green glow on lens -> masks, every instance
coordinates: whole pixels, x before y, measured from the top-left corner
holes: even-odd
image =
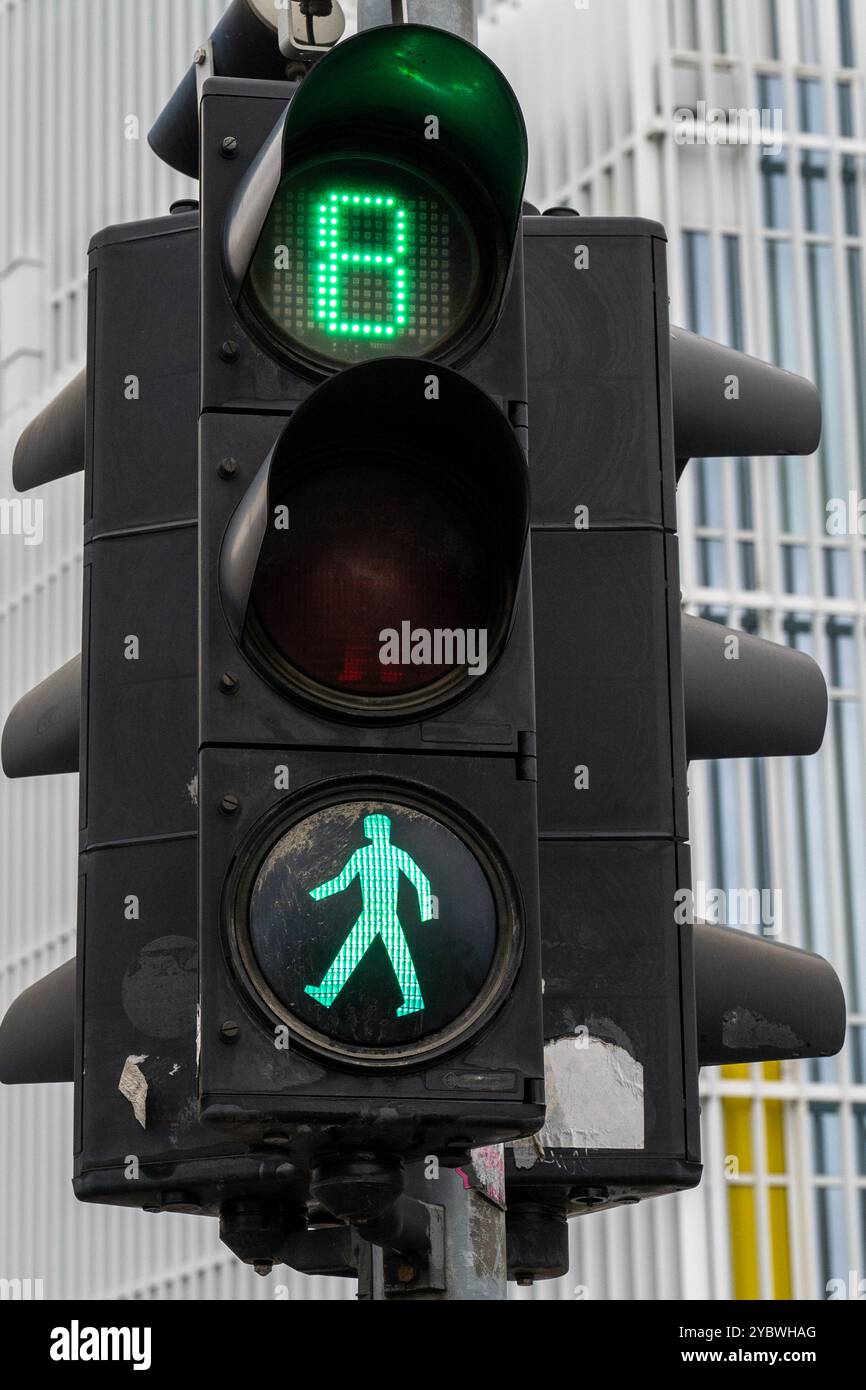
[[[306,985],[305,992],[326,1008],[330,1008],[377,937],[382,938],[404,1000],[395,1017],[403,1017],[423,1010],[425,1005],[411,953],[398,913],[398,896],[401,872],[417,892],[422,922],[431,921],[434,914],[431,883],[422,870],[407,853],[390,843],[391,821],[387,815],[377,814],[364,818],[364,833],[372,843],[354,852],[337,877],[310,890],[310,896],[317,902],[343,892],[357,877],[360,883],[362,910],[319,986]]]
[[[340,325],[340,334],[355,336],[395,336],[395,324],[403,331],[407,322],[406,273],[404,267],[396,268],[396,260],[407,255],[407,212],[393,197],[378,193],[350,193],[334,190],[328,195],[331,217],[321,219],[319,247],[330,247],[331,272],[337,272],[337,261],[347,268],[342,276],[320,274],[316,312],[320,320],[330,308],[348,321]],[[326,210],[329,204],[319,204],[320,211]],[[320,263],[320,273],[329,267]],[[358,271],[350,272],[349,266],[359,267]],[[389,316],[388,301],[394,306]]]

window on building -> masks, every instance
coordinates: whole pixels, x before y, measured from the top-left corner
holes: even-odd
[[[853,95],[853,86],[851,82],[844,81],[837,83],[839,135],[849,139],[855,136],[855,111]]]
[[[687,328],[704,336],[714,337],[714,306],[711,260],[711,239],[706,231],[685,231],[683,237]],[[694,481],[696,504],[696,524],[703,528],[722,528],[725,523],[723,476],[719,460],[692,460],[690,468]],[[725,586],[724,547],[718,542],[707,542],[707,548],[699,554],[699,571],[703,576],[700,583],[713,587],[718,579]]]
[[[807,64],[819,64],[821,60],[820,35],[820,16],[818,0],[798,0],[799,57],[801,62]]]
[[[727,343],[740,350],[745,350],[745,332],[740,239],[738,235],[726,234],[722,239],[727,317]],[[735,489],[737,512],[737,524],[740,530],[752,530],[754,525],[751,464],[748,459],[737,459],[735,465]],[[741,556],[741,569],[744,581],[747,574],[754,576],[754,556],[749,569]],[[754,584],[744,582],[742,587],[750,589]]]
[[[847,251],[848,294],[855,373],[855,409],[857,418],[861,490],[866,497],[866,323],[864,319],[864,291],[862,261],[862,253],[859,247],[850,247]]]
[[[866,1012],[866,937],[862,930],[861,905],[866,899],[866,866],[863,853],[863,827],[866,810],[862,777],[863,755],[859,701],[851,699],[833,699],[831,713],[835,758],[837,818],[839,830],[839,848],[842,871],[841,897],[849,966],[847,978],[846,998],[849,1010],[856,1013]],[[853,673],[845,672],[849,679]]]
[[[799,900],[799,921],[802,943],[807,949],[826,955],[830,952],[830,925],[826,908],[830,889],[822,818],[815,810],[823,805],[822,771],[819,758],[798,758],[785,765],[784,779],[790,778],[791,798],[795,839],[795,863],[798,876]],[[807,615],[790,614],[784,619],[783,628],[787,644],[814,657],[813,619]]]
[[[815,1293],[815,1298],[826,1299],[831,1281],[842,1280],[847,1286],[849,1264],[847,1249],[844,1192],[841,1186],[826,1187],[822,1186],[815,1190],[816,1228],[819,1261]]]
[[[804,546],[782,545],[782,556],[783,584],[786,594],[806,596],[811,592],[811,581],[808,550]]]
[[[781,74],[760,72],[757,77],[759,109],[764,112],[783,112],[784,106],[784,84]]]
[[[792,243],[787,240],[769,239],[766,244],[771,350],[773,361],[786,370],[800,372],[799,329]],[[790,535],[802,535],[809,531],[809,502],[807,465],[803,459],[784,456],[776,462],[782,531]]]
[[[790,225],[790,196],[787,155],[765,152],[760,155],[760,165],[763,193],[764,223],[766,227],[774,229],[788,229]]]
[[[767,241],[766,245],[769,292],[770,324],[773,359],[776,364],[790,371],[799,371],[800,356],[797,344],[798,339],[793,249],[790,241],[773,238]]]
[[[839,36],[839,61],[841,66],[847,68],[855,68],[857,64],[852,0],[837,0]]]
[[[671,22],[671,30],[675,48],[694,51],[698,50],[700,45],[699,38],[697,0],[670,0]]]
[[[866,1177],[866,1105],[858,1104],[853,1107],[855,1154],[856,1171],[859,1176]]]
[[[738,554],[740,569],[740,586],[744,591],[749,592],[757,590],[759,586],[757,571],[755,546],[753,542],[739,542],[738,547]]]
[[[812,1135],[812,1149],[813,1171],[819,1182],[815,1188],[815,1207],[816,1229],[819,1259],[817,1297],[825,1298],[828,1282],[835,1279],[847,1280],[849,1265],[845,1215],[844,1192],[840,1184],[819,1180],[840,1177],[843,1170],[840,1105],[834,1103],[812,1102],[808,1108]]]
[[[856,645],[853,623],[850,619],[833,617],[828,620],[828,641],[830,657],[830,683],[835,690],[850,691],[858,686]]]
[[[841,162],[841,174],[843,185],[843,199],[845,218],[845,231],[848,236],[856,237],[860,235],[859,190],[859,162],[854,156],[844,155]]]
[[[726,303],[728,323],[728,343],[741,351],[744,346],[744,336],[740,243],[740,238],[733,234],[724,236],[722,241],[725,273]]]
[[[832,213],[829,191],[829,157],[827,153],[811,150],[804,150],[801,159],[801,172],[803,192],[803,217],[806,230],[815,234],[829,235],[832,228]]]
[[[848,599],[853,596],[852,584],[853,580],[850,555],[847,549],[828,547],[824,548],[824,571],[826,596],[831,598]]]
[[[814,380],[822,399],[824,415],[824,427],[820,450],[821,482],[825,499],[847,496],[848,479],[842,427],[844,416],[841,400],[841,367],[839,356],[837,302],[832,246],[828,244],[807,245],[807,262]]]
[[[820,79],[814,78],[798,79],[797,88],[799,124],[801,130],[806,133],[819,134],[826,134],[826,122],[824,92],[824,86]]]
[[[818,1102],[810,1105],[810,1114],[813,1144],[812,1149],[815,1174],[821,1176],[839,1176],[842,1171],[842,1146],[840,1113],[838,1104]]]
[[[706,588],[723,589],[728,587],[727,578],[725,544],[720,540],[700,539],[698,543],[699,577],[701,586]]]
[[[758,0],[759,42],[759,57],[778,60],[781,56],[778,4],[778,0]]]

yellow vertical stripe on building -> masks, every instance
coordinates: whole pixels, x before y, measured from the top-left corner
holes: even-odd
[[[793,1298],[787,1188],[771,1186],[768,1193],[768,1209],[771,1243],[774,1296],[779,1301]],[[785,1176],[787,1172],[784,1124],[784,1101],[766,1099],[763,1104],[765,1131],[765,1144],[768,1174]],[[769,1082],[782,1080],[781,1062],[764,1063],[764,1079]]]
[[[733,1294],[737,1300],[759,1299],[761,1295],[758,1231],[757,1195],[752,1181],[743,1185],[730,1185],[728,1196]],[[767,1217],[770,1235],[773,1285],[772,1296],[778,1300],[791,1299],[792,1289],[787,1188],[770,1186],[767,1195]],[[724,1097],[723,1105],[726,1163],[735,1158],[737,1167],[732,1176],[748,1179],[754,1172],[754,1149],[752,1127],[752,1099],[745,1097]],[[767,1099],[762,1104],[767,1171],[769,1177],[786,1175],[783,1102]],[[750,1068],[746,1065],[724,1067],[722,1073],[726,1079],[750,1080]],[[768,1062],[764,1067],[764,1080],[771,1081],[781,1080],[781,1064]]]
[[[757,1299],[760,1295],[757,1223],[754,1186],[731,1183],[728,1190],[728,1203],[733,1291],[735,1299]],[[724,1097],[723,1104],[725,1144],[725,1169],[730,1178],[746,1178],[754,1172],[751,1114],[751,1098],[745,1097]],[[722,1068],[723,1078],[733,1080],[749,1080],[749,1066],[733,1065]]]

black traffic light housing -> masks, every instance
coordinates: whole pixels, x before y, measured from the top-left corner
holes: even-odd
[[[321,1219],[365,1222],[370,1241],[416,1241],[420,1204],[401,1199],[403,1161],[431,1151],[456,1164],[472,1145],[509,1138],[509,1263],[513,1278],[551,1277],[567,1268],[567,1217],[693,1185],[700,1176],[696,1091],[699,1065],[834,1053],[844,1037],[844,1002],[832,967],[807,953],[673,917],[675,895],[689,884],[686,758],[807,753],[821,744],[827,689],[809,659],[679,614],[674,486],[694,454],[813,451],[821,408],[809,383],[668,326],[664,229],[635,219],[526,218],[518,235],[527,141],[514,96],[488,60],[452,36],[410,25],[374,31],[341,47],[298,88],[288,80],[291,36],[262,0],[235,0],[150,135],[155,150],[174,167],[202,176],[203,212],[107,230],[92,243],[88,368],[25,432],[14,461],[20,490],[86,469],[84,653],[24,698],[8,720],[1,750],[7,776],[82,771],[79,954],[14,1003],[0,1028],[0,1078],[9,1083],[76,1079],[76,1193],[82,1200],[215,1214],[234,1253],[263,1270],[282,1257],[307,1271],[355,1271],[359,1252]],[[415,650],[393,603],[409,594],[448,630],[450,659]],[[477,675],[453,649],[460,611],[491,639]],[[402,875],[395,907],[371,921],[361,887],[381,887],[396,861]],[[395,613],[392,656],[373,660],[382,607]],[[331,29],[308,33],[298,77],[328,44]],[[539,674],[538,763],[532,651]],[[545,981],[542,1057],[539,947]],[[532,408],[532,474],[524,463]]]
[[[202,102],[202,392],[200,506],[200,733],[201,1115],[221,1133],[277,1148],[311,1176],[315,1192],[334,1194],[334,1174],[371,1149],[381,1172],[428,1151],[457,1161],[474,1145],[532,1132],[543,1118],[537,911],[537,861],[522,248],[518,233],[526,155],[525,132],[513,94],[487,58],[449,34],[410,26],[361,34],[322,61],[290,102],[270,84],[209,81]],[[383,910],[369,945],[366,889],[393,851],[419,868],[435,903],[400,888],[401,938]],[[411,658],[414,634],[485,632],[486,656],[472,675],[467,655]],[[478,122],[485,109],[510,138],[495,152]],[[403,941],[418,971],[423,1009],[405,966]],[[332,880],[333,896],[318,904],[311,891]],[[394,659],[382,658],[384,632],[395,638]],[[358,959],[341,965],[358,933]]]
[[[703,927],[677,916],[676,905],[690,888],[686,764],[691,758],[807,754],[820,748],[827,716],[827,685],[815,663],[803,655],[680,613],[675,484],[692,454],[813,453],[820,435],[820,404],[812,384],[669,325],[665,232],[655,223],[626,218],[558,217],[525,218],[539,789],[540,875],[548,1115],[540,1135],[511,1147],[507,1167],[510,1277],[524,1282],[561,1275],[568,1269],[567,1217],[693,1186],[701,1178],[697,1085],[700,1065],[837,1052],[844,1038],[844,1002],[833,968],[815,956],[726,929]]]

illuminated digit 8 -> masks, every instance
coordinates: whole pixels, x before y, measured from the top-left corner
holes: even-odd
[[[405,263],[407,248],[406,212],[392,196],[334,192],[317,205],[315,220],[315,240],[319,255],[316,306],[317,320],[327,333],[344,337],[392,338],[405,331],[408,315],[408,284]],[[391,291],[392,318],[377,321],[370,317],[359,316],[347,301],[347,291],[354,276],[383,275]],[[381,224],[381,245],[355,246],[348,240],[345,224],[348,217],[368,210],[376,218],[377,232]]]

